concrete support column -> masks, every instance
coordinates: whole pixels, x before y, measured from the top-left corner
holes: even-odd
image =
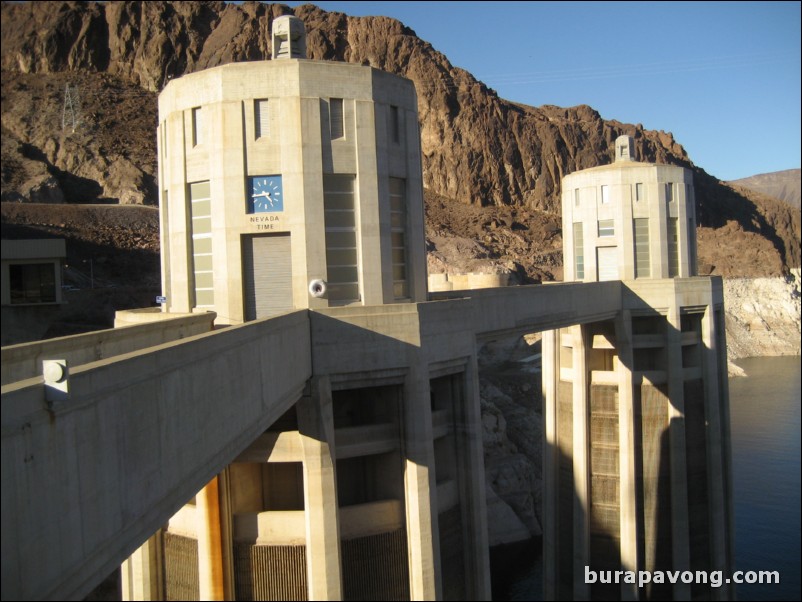
[[[328,377],[312,378],[310,394],[302,397],[297,404],[299,430],[303,452],[304,490],[306,533],[306,554],[308,593],[310,600],[342,600],[338,505],[336,489],[334,430],[331,387]]]
[[[675,296],[668,310],[666,340],[668,409],[670,464],[672,554],[672,570],[679,571],[690,570],[690,553],[688,507],[684,388],[684,372],[682,362],[682,339],[680,306]],[[673,585],[673,595],[675,600],[687,600],[691,598],[690,585],[679,582]]]
[[[542,402],[545,436],[543,440],[543,555],[543,568],[544,596],[546,600],[556,600],[558,596],[558,565],[557,561],[558,541],[557,509],[558,505],[559,444],[557,440],[557,385],[560,370],[559,359],[559,331],[551,330],[542,332]]]
[[[585,583],[585,567],[590,565],[590,445],[590,439],[588,430],[589,420],[589,378],[586,343],[592,344],[592,340],[586,342],[585,326],[571,326],[573,363],[573,444],[574,504],[574,528],[573,532],[574,548],[574,600],[590,600],[590,586]]]
[[[468,364],[462,399],[457,399],[457,407],[462,407],[457,422],[458,457],[464,518],[463,524],[467,523],[466,535],[463,541],[467,549],[466,573],[466,598],[476,600],[491,600],[491,593],[485,474],[483,469],[484,465],[483,431],[481,417],[477,357],[473,353]]]
[[[638,571],[637,528],[635,437],[634,405],[635,395],[633,379],[634,357],[631,314],[629,310],[624,310],[615,319],[616,346],[619,360],[617,369],[618,385],[619,457],[620,525],[620,550],[621,566],[623,570]],[[638,600],[638,590],[634,584],[621,584],[621,600]]]
[[[218,476],[220,511],[221,539],[221,559],[223,568],[224,584],[224,600],[235,600],[235,575],[233,551],[233,520],[231,496],[230,464]]]
[[[197,527],[199,583],[200,600],[224,600],[225,591],[223,561],[218,477],[214,477],[196,496]]]
[[[722,435],[722,418],[720,409],[721,393],[719,389],[718,369],[726,370],[726,366],[719,369],[718,362],[718,341],[716,333],[716,324],[713,307],[708,306],[701,323],[703,351],[703,367],[705,414],[707,421],[707,465],[710,518],[711,569],[727,572],[732,569],[728,561],[727,536],[728,522],[727,518],[728,502],[724,474],[727,469],[724,446],[729,444],[727,438]],[[728,586],[711,589],[713,599],[730,599],[731,593]]]
[[[404,386],[403,412],[405,424],[406,454],[404,474],[410,585],[410,599],[415,600],[434,600],[442,598],[442,588],[440,580],[440,563],[434,447],[432,436],[432,419],[428,367],[420,365],[420,360],[413,359]]]
[[[139,600],[146,601],[161,600],[165,599],[163,586],[164,582],[163,565],[163,546],[161,529],[151,537],[124,562],[121,567],[122,600],[128,601]]]

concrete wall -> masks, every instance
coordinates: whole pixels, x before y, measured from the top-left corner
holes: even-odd
[[[544,470],[544,574],[547,598],[593,599],[655,597],[728,599],[732,591],[679,584],[640,591],[627,585],[587,585],[583,577],[586,565],[593,570],[718,570],[728,574],[732,569],[730,454],[722,285],[720,278],[677,278],[621,282],[620,309],[613,318],[543,333],[543,393],[546,430]]]
[[[411,81],[367,67],[343,63],[291,59],[230,64],[183,76],[170,82],[159,96],[159,155],[160,205],[162,216],[163,288],[169,312],[189,312],[196,306],[192,250],[193,223],[189,197],[189,183],[209,181],[212,219],[211,234],[214,304],[208,308],[217,312],[219,323],[239,324],[247,319],[243,289],[247,278],[242,248],[249,236],[288,234],[291,257],[291,288],[286,306],[300,309],[329,307],[329,300],[311,296],[308,289],[311,280],[328,280],[325,221],[323,208],[324,174],[354,175],[360,305],[426,300],[426,263],[423,224],[422,176],[415,89]],[[406,191],[406,244],[409,293],[403,300],[393,294],[393,264],[391,235],[390,178],[404,179]],[[252,178],[265,176],[283,185],[283,210],[255,212],[248,208]],[[332,98],[343,100],[343,136],[331,137],[329,106]],[[267,100],[269,133],[257,136],[256,102]],[[203,134],[195,140],[195,112],[200,110]],[[397,114],[398,137],[389,121]]]
[[[430,292],[442,292],[456,290],[462,290],[486,288],[495,288],[507,286],[509,282],[509,273],[485,273],[471,272],[464,274],[450,274],[446,273],[432,274],[428,275],[428,288]]]
[[[51,303],[36,303],[35,305],[59,304],[63,302],[62,287],[62,263],[66,257],[66,243],[64,239],[36,239],[34,240],[4,240],[0,241],[2,248],[2,262],[0,262],[0,304],[5,306],[12,304],[11,295],[9,266],[25,264],[51,264],[54,276],[55,300]],[[26,304],[13,305],[16,307],[32,305],[30,303]]]
[[[300,312],[240,327],[235,327],[80,366],[69,375],[70,399],[53,411],[46,410],[44,384],[39,380],[26,380],[2,387],[2,599],[65,599],[83,597],[154,532],[191,497],[299,398],[311,372],[308,314]]]
[[[2,385],[42,375],[42,359],[64,359],[72,367],[124,354],[210,331],[213,327],[214,313],[179,315],[149,311],[145,312],[118,312],[115,321],[116,326],[126,325],[126,328],[116,328],[4,347],[0,350],[2,361]],[[148,322],[133,325],[138,317]],[[159,318],[159,322],[153,322],[154,317]]]
[[[580,280],[591,282],[599,279],[598,266],[599,249],[611,249],[616,256],[617,278],[631,280],[643,278],[636,270],[634,227],[635,219],[648,219],[649,278],[689,277],[696,274],[695,202],[692,172],[679,166],[642,163],[629,160],[619,160],[612,164],[582,170],[564,177],[562,187],[563,245],[565,281]],[[672,218],[677,220],[677,244],[671,251],[677,254],[677,274],[670,273],[668,222]],[[574,226],[581,223],[584,254],[584,277],[578,278],[577,273]],[[614,233],[600,231],[600,221],[614,223]],[[672,192],[668,199],[666,187],[670,183]]]
[[[471,291],[470,296],[428,303],[336,308],[315,312],[301,312],[229,328],[77,367],[69,377],[70,399],[48,412],[43,382],[30,379],[2,386],[3,457],[2,598],[77,598],[84,595],[231,461],[268,461],[239,456],[299,399],[308,407],[311,398],[320,398],[321,425],[331,420],[331,391],[393,385],[402,396],[404,544],[408,550],[409,592],[414,599],[442,596],[441,562],[449,562],[439,543],[439,512],[459,500],[465,563],[465,592],[478,599],[489,596],[485,492],[476,353],[476,340],[610,320],[623,311],[647,311],[665,306],[667,298],[686,306],[719,308],[721,281],[698,278],[639,282],[572,283]],[[718,379],[722,337],[713,315],[701,322],[704,362],[692,369],[705,375],[707,409],[719,416],[707,439],[709,475],[721,473],[711,485],[713,509],[727,508],[727,479],[720,467],[728,463],[726,392]],[[310,588],[328,584],[333,592],[340,591],[337,506],[318,505],[306,500],[307,545],[310,532],[316,539],[306,551],[311,576],[324,565],[330,576],[310,579]],[[450,423],[430,401],[431,382],[448,375],[458,391]],[[304,459],[326,460],[334,429],[330,435],[302,436]],[[727,510],[715,511],[710,524],[717,568],[727,552],[720,535],[726,528]],[[283,441],[281,434],[262,446],[297,462],[297,434]],[[457,453],[452,464],[437,464],[435,440],[444,436],[454,436]],[[335,495],[330,463],[322,490]],[[438,486],[437,470],[460,488]],[[301,394],[313,373],[311,393]]]

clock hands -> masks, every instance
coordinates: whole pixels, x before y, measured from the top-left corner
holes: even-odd
[[[253,198],[256,199],[256,197],[265,197],[272,207],[273,205],[274,198],[270,195],[274,194],[270,192],[265,192],[263,193],[257,193],[252,195]],[[276,197],[277,196],[281,193],[276,193]]]

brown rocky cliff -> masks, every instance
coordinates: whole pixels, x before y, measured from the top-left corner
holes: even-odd
[[[558,213],[559,181],[564,174],[610,161],[611,142],[623,131],[636,137],[639,154],[644,160],[689,164],[684,151],[668,133],[644,131],[642,127],[605,121],[592,108],[525,107],[505,101],[464,70],[453,67],[446,58],[399,21],[384,17],[350,17],[341,13],[329,13],[309,4],[294,10],[307,24],[309,58],[357,62],[409,77],[417,84],[426,188],[461,202],[485,205],[515,204]],[[7,71],[50,73],[66,71],[107,72],[154,92],[172,77],[229,62],[268,58],[270,24],[275,16],[291,12],[287,6],[245,2],[242,6],[220,2],[114,2],[106,4],[68,2],[3,4],[2,68]]]
[[[612,161],[612,141],[623,132],[633,136],[641,160],[693,167],[685,152],[670,133],[650,131],[640,126],[604,120],[590,107],[530,107],[506,101],[467,72],[451,65],[447,58],[397,20],[384,17],[352,17],[306,5],[293,9],[282,5],[247,2],[240,5],[217,2],[39,2],[22,4],[2,3],[3,124],[26,150],[25,160],[44,155],[56,169],[70,173],[69,161],[51,150],[58,140],[26,139],[26,131],[6,118],[6,74],[101,73],[124,90],[148,90],[152,97],[141,106],[155,125],[155,93],[172,77],[229,62],[261,59],[269,57],[269,32],[273,17],[293,12],[306,22],[310,59],[343,60],[372,66],[412,78],[418,91],[425,186],[433,192],[462,203],[487,206],[515,205],[534,211],[559,214],[559,183],[564,174]],[[738,205],[749,205],[733,217],[739,229],[766,242],[774,254],[766,269],[775,274],[778,265],[799,263],[798,217],[773,214],[781,210],[736,192]],[[134,143],[110,158],[99,150],[96,154],[106,164],[80,177],[101,182],[96,196],[114,196],[115,187],[110,164],[123,159],[141,171],[141,178],[151,197],[154,189],[154,162],[135,158]],[[701,225],[717,228],[728,219],[730,192],[698,168],[694,168],[704,191],[697,195]],[[84,172],[91,171],[92,157],[76,162]],[[122,174],[131,167],[125,162],[115,170]],[[13,153],[4,145],[4,164]],[[790,227],[778,230],[774,223],[789,223]],[[67,200],[76,200],[69,190],[63,192]],[[152,132],[141,144],[152,145]],[[797,232],[796,243],[785,231]],[[97,131],[105,127],[99,119],[95,125]],[[8,187],[4,168],[4,195]]]

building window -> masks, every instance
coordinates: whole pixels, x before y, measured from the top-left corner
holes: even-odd
[[[671,183],[666,183],[665,186],[665,191],[666,203],[670,203],[674,201],[674,191],[673,184]]]
[[[344,116],[343,99],[339,98],[332,98],[329,100],[330,136],[332,140],[342,138],[344,137]]]
[[[601,185],[601,203],[604,204],[608,204],[610,200],[609,193],[609,186],[605,185]]]
[[[598,237],[611,237],[615,235],[614,220],[600,220],[598,223]]]
[[[357,234],[355,212],[355,175],[324,175],[324,216],[325,224],[328,298],[335,303],[346,303],[360,300],[358,266]]]
[[[579,207],[580,205],[580,191],[577,187],[577,189],[574,189],[574,203],[575,207]]]
[[[400,142],[400,119],[399,110],[397,106],[390,106],[390,133],[392,142],[396,143]]]
[[[256,99],[254,102],[254,114],[255,136],[256,139],[265,138],[269,136],[269,111],[268,100],[264,99]]]
[[[407,218],[406,207],[405,180],[391,177],[390,182],[391,239],[392,249],[393,289],[395,299],[404,299],[409,297],[407,266],[406,223]]]
[[[583,223],[573,223],[573,233],[574,245],[573,243],[574,255],[575,280],[584,280],[584,252],[583,229]]]
[[[643,183],[636,183],[635,188],[635,198],[636,202],[645,201],[645,189]]]
[[[189,188],[193,266],[195,301],[195,307],[214,307],[214,293],[212,243],[211,208],[210,185],[209,180],[190,184]]]
[[[635,278],[650,277],[650,259],[649,236],[649,222],[648,218],[636,218],[634,221],[635,262]]]
[[[688,218],[688,228],[687,232],[689,256],[688,260],[689,262],[689,276],[695,276],[697,273],[696,240],[696,232],[693,218]]]
[[[193,146],[197,146],[203,144],[205,136],[204,135],[205,131],[204,129],[205,125],[201,106],[192,109],[191,113],[192,115],[192,142]]]
[[[667,241],[668,263],[668,275],[670,279],[679,275],[679,258],[678,253],[679,249],[678,242],[678,218],[668,218],[667,223]]]
[[[25,304],[56,303],[56,263],[23,264],[9,264],[10,304]]]

